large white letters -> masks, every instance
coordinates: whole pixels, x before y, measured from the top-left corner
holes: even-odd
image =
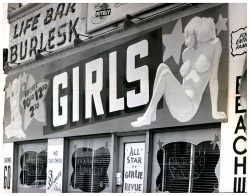
[[[140,54],[140,58],[146,57],[148,54],[148,42],[147,40],[143,40],[139,42],[132,45],[128,47],[127,52],[127,68],[126,74],[128,83],[129,82],[133,82],[139,80],[140,80],[140,93],[135,94],[135,90],[134,90],[127,92],[127,105],[130,109],[131,108],[147,104],[149,100],[149,75],[148,66],[146,65],[140,66],[139,68],[135,68],[135,57]]]
[[[77,67],[73,69],[73,104],[72,102],[73,106],[72,113],[73,118],[73,122],[78,121],[79,121],[79,67]]]
[[[93,117],[93,109],[94,107],[97,115],[102,115],[106,112],[107,113],[119,111],[123,111],[125,108],[125,101],[129,109],[147,104],[149,100],[149,70],[147,65],[136,65],[136,57],[139,61],[144,57],[148,56],[148,40],[143,40],[127,47],[126,68],[126,73],[121,73],[126,75],[127,82],[129,83],[137,81],[139,82],[138,87],[141,90],[137,93],[133,90],[128,90],[125,95],[127,97],[126,102],[124,95],[118,98],[118,90],[123,84],[122,80],[118,80],[121,74],[117,74],[118,66],[117,51],[110,52],[107,60],[105,61],[100,57],[85,63],[85,75],[81,74],[79,66],[72,68],[72,72],[64,72],[54,76],[53,81],[53,124],[54,127],[65,125],[70,122],[77,122],[81,121],[80,116],[80,108],[83,107],[85,120]],[[109,76],[108,74],[109,79],[104,81],[105,76],[104,75],[104,66],[108,70]],[[108,101],[109,109],[108,107],[104,113],[103,100]],[[84,107],[80,105],[82,97],[79,97],[85,93],[85,100]],[[69,90],[63,95],[61,91],[70,87],[71,90]],[[85,82],[85,89],[80,83]],[[103,90],[103,95],[109,95],[105,97],[100,96]],[[72,77],[69,77],[68,73],[72,74]],[[104,62],[108,62],[109,63],[104,65]],[[72,118],[68,119],[70,115]]]
[[[124,98],[121,98],[117,99],[117,53],[116,51],[109,54],[109,112],[119,111],[120,110],[124,110]]]
[[[100,93],[103,87],[103,59],[101,58],[99,58],[87,63],[86,64],[86,86],[85,91],[86,89],[85,110],[85,118],[91,118],[92,116],[92,95],[93,97],[97,115],[101,115],[105,113],[104,112],[101,97]],[[94,83],[93,80],[93,72],[96,72],[96,80]]]
[[[62,97],[60,97],[60,102],[59,99],[59,85],[62,84],[62,88],[67,88],[68,86],[68,76],[67,72],[64,72],[54,77],[53,82],[53,126],[57,127],[58,126],[64,125],[67,123],[68,107],[68,96],[66,95]],[[62,110],[61,116],[59,113],[59,103]]]

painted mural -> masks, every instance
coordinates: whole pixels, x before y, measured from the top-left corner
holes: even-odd
[[[182,52],[183,63],[180,69],[180,73],[183,78],[182,84],[177,80],[170,69],[165,63],[161,63],[158,68],[155,78],[152,98],[148,107],[144,115],[138,118],[137,121],[130,123],[134,127],[138,127],[151,124],[151,122],[156,120],[156,111],[158,103],[163,96],[171,114],[174,118],[181,122],[185,122],[191,120],[196,113],[201,102],[202,96],[207,85],[209,82],[212,107],[212,115],[214,119],[226,119],[226,114],[223,112],[219,112],[217,108],[218,98],[218,68],[222,51],[222,45],[220,39],[216,37],[216,30],[213,18],[206,18],[194,17],[186,26],[184,30],[186,49]],[[174,28],[181,29],[181,20],[179,20]],[[166,43],[169,38],[163,41],[168,47],[168,43]],[[165,52],[163,58],[166,58],[168,52]],[[218,26],[217,30],[218,34],[220,30]],[[224,18],[220,15],[221,20]],[[177,53],[179,57],[181,55]]]
[[[4,132],[7,138],[16,137],[14,138],[22,139],[26,138],[25,131],[33,119],[41,122],[45,122],[45,106],[44,99],[46,95],[49,83],[48,81],[44,81],[37,83],[34,78],[31,74],[26,74],[25,72],[20,75],[7,85],[6,92],[6,100],[8,104],[8,101],[10,106],[11,120],[10,124],[6,126]],[[22,110],[22,115],[21,113]]]

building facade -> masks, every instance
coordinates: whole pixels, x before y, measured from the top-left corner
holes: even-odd
[[[9,13],[8,18],[10,26],[8,61],[4,67],[8,69],[5,87],[5,100],[3,134],[4,148],[4,192],[78,192],[103,193],[168,192],[172,193],[247,192],[246,163],[247,155],[246,140],[246,74],[247,29],[246,4],[193,4],[189,3],[167,4],[154,3],[148,4],[110,3],[82,4],[78,3],[55,3],[51,4],[28,4]]]

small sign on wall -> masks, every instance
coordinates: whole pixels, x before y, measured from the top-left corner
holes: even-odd
[[[159,3],[135,3],[131,4],[125,3],[89,3],[88,5],[87,18],[87,31],[90,32],[97,30],[111,24],[125,19],[126,14],[130,14],[134,15],[153,8],[159,5]]]
[[[59,138],[57,139],[49,139],[48,142],[48,147],[47,174],[47,181],[46,192],[53,193],[60,193],[62,192],[62,188],[63,162],[63,138]]]
[[[3,176],[3,192],[6,193],[12,193],[12,185],[13,167],[13,143],[5,143],[4,145],[3,152],[4,156],[4,160],[3,169],[4,169]]]
[[[125,144],[125,148],[124,169],[124,177],[123,192],[126,193],[141,193],[143,192],[143,188],[144,168],[144,161],[145,147],[145,143],[143,142],[141,143],[129,143]]]

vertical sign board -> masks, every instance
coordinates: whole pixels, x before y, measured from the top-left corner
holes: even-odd
[[[242,99],[246,93],[246,89],[242,92],[241,86],[246,85],[244,80],[242,78],[243,72],[243,68],[246,64],[247,38],[247,8],[246,4],[229,4],[229,9],[230,17],[229,24],[230,42],[229,70],[229,82],[228,87],[229,91],[228,102],[228,123],[222,123],[221,132],[221,165],[222,165],[220,173],[220,192],[247,192],[247,180],[246,176],[247,164],[247,133],[244,118],[246,118],[246,108]]]
[[[143,188],[144,168],[144,161],[145,147],[145,143],[143,142],[141,143],[129,143],[125,144],[125,148],[124,169],[124,177],[123,192],[126,193],[141,193],[143,192]]]
[[[12,193],[12,185],[13,167],[13,152],[14,144],[12,143],[5,143],[3,147],[4,161],[3,168],[4,170],[3,175],[4,173],[3,178],[4,182],[3,183],[3,192],[6,193]]]
[[[63,138],[60,138],[56,139],[49,139],[48,142],[48,151],[47,170],[47,179],[46,192],[53,193],[62,193],[62,186],[63,166],[63,153],[64,142]]]

